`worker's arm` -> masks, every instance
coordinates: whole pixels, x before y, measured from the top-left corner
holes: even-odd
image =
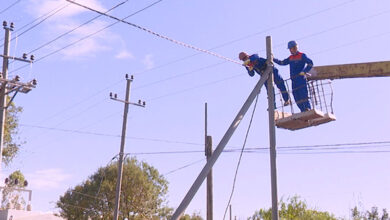
[[[307,73],[312,69],[313,65],[313,61],[309,58],[305,55],[307,54],[302,54],[302,58],[305,62],[307,64],[303,71],[303,72]]]
[[[273,61],[278,64],[281,65],[288,65],[289,63],[289,58],[287,58],[283,60],[282,61],[275,58],[274,57]]]
[[[249,75],[252,77],[256,74],[255,73],[253,69],[254,68],[250,68],[246,66],[245,67],[247,70]]]

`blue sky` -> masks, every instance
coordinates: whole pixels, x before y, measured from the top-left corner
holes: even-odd
[[[25,64],[13,63],[10,67],[10,77],[19,74],[23,80],[38,79],[38,87],[27,95],[19,94],[14,101],[25,109],[20,117],[20,139],[25,142],[18,156],[10,166],[3,169],[2,177],[19,168],[25,174],[33,191],[33,209],[44,211],[55,211],[53,204],[65,190],[80,183],[101,166],[106,165],[119,150],[120,137],[85,134],[78,131],[112,135],[121,135],[123,104],[109,100],[108,92],[115,92],[124,98],[126,73],[134,74],[131,95],[132,100],[146,99],[147,108],[131,107],[129,114],[126,149],[130,153],[194,150],[204,150],[204,102],[209,104],[209,133],[217,144],[259,78],[250,78],[242,66],[177,45],[125,24],[117,24],[105,30],[27,67],[18,69]],[[326,65],[390,60],[388,22],[390,18],[390,2],[385,0],[305,1],[195,1],[164,0],[131,17],[129,21],[175,39],[205,49],[218,48],[211,51],[236,60],[240,50],[265,56],[265,36],[272,36],[274,56],[281,59],[289,55],[286,45],[289,40],[297,40],[301,51],[306,53],[318,66]],[[341,217],[348,217],[350,208],[356,205],[366,208],[376,205],[381,208],[390,208],[390,179],[388,153],[329,153],[325,150],[307,154],[296,151],[291,154],[280,152],[277,158],[279,198],[300,195],[313,207],[331,212]],[[277,129],[277,147],[386,141],[390,139],[388,130],[390,126],[389,78],[333,80],[334,106],[337,121],[316,127],[295,131]],[[271,206],[269,162],[268,151],[244,154],[232,202],[234,215],[243,220],[257,209]],[[70,5],[13,41],[10,54],[17,56],[35,49],[97,15],[76,6]],[[15,22],[14,37],[24,32],[17,29],[42,15],[68,4],[63,0],[24,0],[0,14],[1,19]],[[214,168],[215,219],[221,219],[230,194],[238,153],[223,153]],[[176,208],[203,166],[201,162],[165,176],[169,182],[168,204]],[[100,17],[87,25],[34,52],[35,57],[39,59],[114,22],[110,18]],[[153,165],[163,174],[203,158],[203,153],[186,154],[164,154],[138,155],[137,158]],[[247,143],[247,147],[268,147],[268,125],[265,90],[261,92],[252,128]],[[130,1],[111,12],[115,16],[124,17],[155,2],[153,1]],[[186,211],[190,213],[196,211],[205,216],[205,189],[203,185]],[[248,114],[227,146],[241,148],[249,119]],[[122,1],[80,0],[84,4],[105,11]],[[0,9],[6,8],[17,0],[3,0]],[[288,78],[288,67],[278,67],[283,77]],[[367,150],[388,150],[388,146],[383,144]]]

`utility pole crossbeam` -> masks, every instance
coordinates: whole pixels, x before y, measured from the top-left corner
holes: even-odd
[[[1,74],[0,79],[0,169],[1,171],[2,160],[2,156],[4,145],[4,137],[5,121],[6,110],[12,102],[18,92],[27,93],[36,87],[37,83],[35,79],[27,83],[19,82],[21,77],[17,76],[12,80],[8,80],[8,70],[9,60],[13,60],[25,62],[32,63],[35,57],[32,54],[29,61],[27,58],[27,54],[23,54],[23,58],[12,57],[14,56],[9,56],[10,51],[11,31],[13,31],[14,25],[12,22],[9,27],[5,20],[3,23],[3,27],[5,30],[4,47],[4,51],[2,55],[0,55],[3,59],[3,65]],[[8,103],[7,102],[7,96],[12,93],[14,93]]]
[[[259,94],[260,90],[268,78],[268,77],[272,72],[272,68],[268,67],[267,68],[245,102],[228,129],[218,145],[213,153],[200,173],[188,192],[179,206],[176,210],[170,220],[178,220],[182,215],[186,209],[203,182],[222,152],[246,113],[256,97]]]
[[[143,101],[139,100],[138,103],[134,103],[130,102],[130,96],[131,82],[133,81],[133,77],[132,75],[129,79],[128,74],[126,74],[126,82],[127,80],[126,91],[125,100],[122,100],[118,99],[117,94],[110,93],[110,99],[121,102],[125,104],[124,108],[123,121],[122,130],[121,141],[119,157],[118,166],[118,172],[116,188],[116,196],[114,214],[114,220],[118,220],[119,216],[120,201],[121,187],[123,171],[124,151],[126,134],[127,120],[129,105],[133,105],[141,107],[145,107],[146,103]]]
[[[276,145],[275,124],[275,120],[274,116],[275,112],[274,87],[274,83],[273,74],[270,74],[267,82],[268,84],[268,101],[269,123],[269,128],[270,150],[270,156],[271,178],[271,182],[272,204],[272,220],[279,220],[278,213],[278,208],[277,185],[276,161]],[[273,73],[272,45],[272,41],[270,36],[266,37],[267,61],[267,66]]]

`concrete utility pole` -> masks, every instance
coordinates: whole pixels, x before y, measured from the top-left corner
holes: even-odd
[[[188,206],[191,201],[198,190],[214,164],[219,157],[223,150],[235,131],[238,126],[251,105],[256,97],[259,93],[261,88],[268,78],[268,77],[273,71],[272,67],[268,66],[267,68],[243,105],[219,143],[212,155],[209,159],[204,167],[191,187],[184,198],[179,206],[175,211],[170,220],[178,220]]]
[[[6,110],[13,100],[18,92],[27,93],[33,88],[35,88],[36,84],[36,80],[35,79],[27,83],[19,82],[20,78],[19,76],[15,76],[15,78],[11,80],[8,80],[8,70],[9,60],[15,60],[32,63],[34,58],[32,54],[30,60],[27,60],[27,55],[23,53],[23,59],[10,56],[9,57],[10,47],[11,31],[13,31],[14,26],[12,22],[9,27],[5,20],[3,23],[3,27],[5,30],[4,47],[4,51],[2,55],[0,55],[3,59],[3,64],[2,71],[0,79],[1,86],[0,87],[0,171],[1,169],[2,159],[2,155],[4,144],[4,135],[5,121]],[[12,94],[10,93],[14,94],[7,104],[7,95]]]
[[[141,107],[145,107],[145,102],[141,103],[141,100],[138,101],[138,103],[131,103],[130,100],[130,95],[131,83],[133,80],[133,76],[129,79],[127,73],[126,75],[126,79],[127,83],[126,90],[125,100],[121,100],[117,98],[117,94],[114,94],[110,93],[110,98],[113,100],[117,101],[122,102],[125,104],[124,108],[123,121],[122,130],[121,141],[119,157],[118,166],[118,172],[116,188],[116,196],[114,214],[114,220],[118,220],[119,216],[120,199],[123,170],[124,152],[126,134],[127,120],[129,105],[130,104],[135,105]]]
[[[268,101],[269,123],[269,128],[270,150],[270,156],[271,178],[272,204],[272,220],[279,220],[278,213],[278,206],[277,187],[277,183],[276,160],[276,144],[275,125],[275,121],[274,117],[275,111],[274,90],[273,81],[273,74],[270,74],[267,82],[268,84]],[[267,65],[273,69],[272,45],[272,41],[270,36],[266,37],[267,61]]]
[[[212,173],[212,169],[211,169],[207,177],[207,220],[213,220],[213,188]],[[212,137],[210,136],[208,136],[207,129],[207,103],[205,103],[205,154],[208,162],[212,154]]]
[[[230,216],[230,220],[232,220],[232,205],[230,203],[229,208]]]

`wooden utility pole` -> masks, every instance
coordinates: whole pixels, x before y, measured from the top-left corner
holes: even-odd
[[[211,168],[207,177],[207,220],[213,220],[213,187],[212,174],[212,170]],[[207,129],[207,124],[208,126],[207,119],[207,103],[205,103],[205,153],[207,161],[209,161],[209,160],[212,155],[212,137],[210,136],[208,136]]]

